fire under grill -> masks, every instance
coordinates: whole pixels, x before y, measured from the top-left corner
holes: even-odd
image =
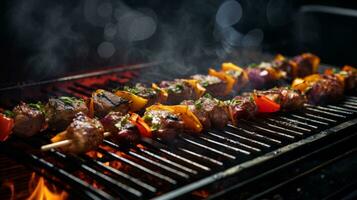
[[[154,139],[144,138],[138,145],[124,148],[107,140],[95,151],[80,156],[68,155],[55,150],[44,153],[39,150],[41,145],[48,143],[52,134],[48,133],[28,139],[14,138],[1,145],[1,150],[18,161],[32,168],[46,177],[62,186],[72,193],[86,199],[132,199],[215,198],[260,198],[267,197],[286,185],[298,183],[303,178],[327,166],[331,163],[356,153],[356,148],[352,141],[356,141],[357,132],[352,130],[356,127],[357,96],[346,96],[344,100],[335,105],[313,106],[308,104],[302,112],[275,114],[261,117],[253,121],[241,120],[238,126],[229,125],[222,130],[211,130],[198,135],[183,134],[170,143]],[[38,83],[26,86],[3,89],[2,93],[7,93],[9,102],[2,102],[7,105],[17,101],[19,96],[27,96],[26,100],[43,100],[49,96],[68,95],[82,97],[88,97],[93,90],[100,88],[109,90],[120,87],[131,82],[149,82],[170,78],[147,76],[148,71],[156,65],[139,65],[131,68],[121,68],[71,77],[50,82]],[[349,185],[333,190],[328,194],[331,199],[347,192],[356,185],[355,178]],[[296,170],[296,166],[307,160],[317,161],[307,166],[302,166]]]

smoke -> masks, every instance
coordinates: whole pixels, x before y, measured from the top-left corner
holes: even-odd
[[[14,0],[12,5],[10,16],[13,32],[20,47],[27,49],[29,55],[26,61],[26,67],[29,77],[39,77],[44,78],[61,75],[68,71],[74,71],[102,66],[153,61],[169,61],[173,63],[162,71],[155,71],[151,73],[165,73],[165,70],[180,75],[197,72],[197,66],[189,63],[189,58],[205,55],[217,57],[222,60],[233,53],[238,52],[240,57],[245,53],[241,50],[252,49],[259,52],[265,37],[263,29],[259,27],[241,28],[247,13],[247,1],[226,0],[222,2],[211,0],[203,2],[192,1],[172,2],[161,1],[150,3],[132,3],[128,5],[122,1],[106,0],[85,0],[69,2],[36,0]],[[276,0],[268,5],[272,10],[269,14],[268,18],[276,24],[280,24],[274,11],[275,5],[280,5],[281,1]]]

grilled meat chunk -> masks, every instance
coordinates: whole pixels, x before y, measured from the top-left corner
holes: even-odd
[[[50,98],[46,106],[45,107],[47,120],[49,128],[49,129],[54,130],[63,130],[70,124],[77,113],[81,112],[85,114],[89,113],[88,112],[88,109],[84,101],[80,99],[78,99],[74,97],[61,97],[57,98]]]
[[[63,151],[72,153],[77,154],[84,153],[88,151],[96,148],[102,143],[104,136],[104,129],[101,123],[96,119],[92,119],[88,117],[83,113],[79,111],[76,115],[72,122],[66,130],[65,134],[65,138],[72,140],[72,143],[60,149],[64,150]]]
[[[15,134],[22,137],[29,137],[34,135],[40,132],[45,126],[45,117],[43,107],[41,104],[27,104],[23,102],[20,103],[20,104],[13,109],[14,117],[14,125],[13,129],[14,133]]]
[[[228,106],[223,102],[217,99],[215,99],[211,97],[202,97],[195,101],[191,100],[189,100],[183,101],[182,104],[190,106],[189,107],[189,108],[198,118],[203,126],[204,129],[210,129],[211,127],[218,128],[222,128],[228,123],[229,119],[228,110]]]
[[[305,77],[303,80],[298,78],[293,81],[292,88],[299,90],[306,95],[309,103],[314,104],[321,104],[333,102],[337,101],[343,98],[344,88],[344,84],[338,76],[334,75],[323,75],[316,74]]]
[[[220,79],[214,76],[209,75],[205,75],[198,74],[191,76],[191,78],[198,81],[198,83],[206,89],[206,93],[208,93],[214,96],[223,96],[226,88],[226,83]]]
[[[144,113],[143,120],[149,125],[152,131],[153,136],[169,140],[173,138],[178,134],[182,132],[184,128],[184,123],[180,116],[174,113],[167,110],[149,110]]]
[[[235,97],[231,100],[227,102],[227,103],[229,107],[230,119],[233,124],[237,124],[240,119],[250,119],[254,117],[256,115],[257,111],[257,106],[252,96],[250,95],[246,95],[248,96],[237,96]]]
[[[172,105],[174,104],[178,104],[184,100],[191,99],[196,99],[198,98],[195,92],[194,87],[184,80],[180,79],[176,79],[173,81],[162,81],[159,85],[159,87],[163,89],[167,92],[168,96],[167,97],[166,104]]]
[[[280,80],[285,79],[286,75],[286,73],[279,69],[275,67],[272,63],[263,62],[257,65],[252,65],[247,68],[247,71],[249,79],[250,86],[254,89],[258,89],[269,88],[274,85],[278,85]]]
[[[132,93],[143,98],[147,99],[148,101],[145,106],[146,107],[150,106],[156,103],[161,103],[162,99],[161,94],[157,91],[155,89],[146,87],[146,86],[140,83],[138,83],[133,87],[128,87],[126,86],[125,85],[124,90]]]
[[[91,107],[92,102],[93,104],[93,108],[94,110],[92,111],[95,117],[102,118],[111,111],[121,112],[121,113],[125,114],[129,111],[131,102],[110,92],[103,90],[96,90],[92,95],[90,106]]]
[[[294,77],[304,77],[312,74],[317,73],[318,68],[320,61],[319,57],[316,56],[310,53],[304,53],[293,58],[292,61],[295,62],[296,66],[296,76]]]
[[[307,100],[305,95],[301,94],[301,92],[297,90],[290,89],[285,87],[280,87],[282,88],[274,88],[269,90],[261,91],[256,91],[254,92],[258,95],[263,95],[272,100],[280,105],[280,109],[286,111],[294,110],[298,110],[303,108],[305,103],[307,103]]]
[[[105,116],[105,117],[101,119],[101,122],[103,126],[105,131],[111,133],[110,138],[112,141],[118,144],[124,145],[137,143],[140,138],[140,134],[138,129],[137,126],[132,123],[129,119],[130,115],[128,114],[127,114],[123,116],[122,113],[118,112],[110,112],[110,113]]]
[[[350,66],[346,65],[340,70],[341,69],[332,68],[325,70],[325,74],[330,75],[334,75],[338,77],[343,83],[346,91],[349,92],[353,92],[353,90],[355,90],[357,86],[357,69],[354,68]]]

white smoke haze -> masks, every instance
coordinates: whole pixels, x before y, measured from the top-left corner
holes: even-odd
[[[171,61],[171,65],[166,67],[167,71],[181,75],[197,72],[197,66],[189,63],[187,58],[205,55],[215,56],[222,61],[232,54],[237,57],[248,56],[253,52],[260,52],[265,36],[263,29],[255,27],[240,31],[240,24],[246,13],[246,5],[248,1],[234,1],[236,0],[198,2],[185,1],[174,10],[170,10],[172,18],[163,20],[162,14],[157,14],[158,10],[150,7],[131,7],[122,1],[104,0],[84,0],[68,3],[39,0],[14,0],[11,13],[12,26],[19,42],[34,49],[33,53],[26,64],[30,75],[45,77],[54,74],[59,74],[79,68],[86,68],[86,66],[99,67],[106,65],[111,65],[153,61]],[[285,2],[278,0],[270,0],[267,9],[267,17],[271,23],[278,24],[284,23],[277,18],[276,10],[281,10]],[[162,71],[154,71],[151,73],[166,73]],[[198,15],[206,16],[203,21]],[[165,12],[164,7],[159,12]],[[206,68],[211,66],[198,66]],[[213,39],[207,41],[207,37]]]

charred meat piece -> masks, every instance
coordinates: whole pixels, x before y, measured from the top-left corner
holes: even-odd
[[[87,117],[84,113],[80,112],[81,113],[77,113],[73,121],[66,130],[65,134],[65,138],[72,140],[72,143],[67,146],[60,148],[64,151],[76,154],[84,153],[90,150],[97,148],[102,142],[104,138],[104,129],[102,125],[98,120]]]
[[[295,62],[296,66],[296,76],[294,77],[304,77],[312,74],[317,73],[318,67],[320,63],[320,58],[310,53],[304,53],[293,58],[292,61]]]
[[[140,83],[138,83],[133,87],[124,86],[124,90],[134,94],[143,98],[147,99],[148,101],[145,107],[151,106],[152,105],[156,103],[160,103],[161,101],[161,95],[159,92],[152,88],[149,88],[144,85]]]
[[[342,68],[343,69],[332,68],[325,70],[325,74],[330,75],[334,75],[341,79],[347,92],[351,92],[356,89],[357,83],[357,69],[354,68],[350,66],[347,65]]]
[[[191,78],[198,81],[198,83],[206,89],[206,93],[208,93],[214,96],[223,96],[226,88],[226,83],[220,79],[214,76],[208,75],[203,75],[198,74],[191,76]]]
[[[255,89],[259,89],[268,88],[274,85],[278,85],[280,81],[286,77],[286,73],[275,67],[272,63],[263,62],[257,65],[250,65],[247,69],[247,71],[251,87]]]
[[[228,106],[223,102],[217,99],[215,99],[211,97],[201,97],[201,98],[195,101],[191,100],[187,100],[182,102],[182,104],[187,105],[188,105],[190,110],[197,116],[203,126],[204,129],[210,129],[211,127],[218,128],[223,128],[228,123],[229,119],[228,110]]]
[[[194,87],[185,81],[181,79],[177,79],[173,81],[162,81],[159,85],[159,87],[163,89],[167,92],[168,96],[167,97],[166,104],[172,105],[174,104],[178,104],[184,100],[191,99],[196,99],[198,98],[195,92]]]
[[[252,95],[248,95],[246,96],[237,96],[232,99],[233,100],[227,101],[229,108],[230,117],[233,124],[237,124],[240,119],[249,119],[254,118],[257,112],[257,106]]]
[[[321,104],[333,102],[337,101],[343,98],[344,88],[344,84],[338,76],[334,75],[323,75],[316,74],[305,77],[304,79],[297,78],[293,81],[292,88],[299,90],[306,95],[309,103],[314,104]]]
[[[179,115],[174,113],[167,110],[149,110],[144,113],[143,119],[150,127],[152,131],[153,136],[169,140],[173,138],[184,130],[184,123],[180,116]]]
[[[112,141],[118,144],[124,145],[137,143],[140,137],[140,134],[138,129],[136,125],[134,124],[129,120],[130,116],[131,115],[127,114],[123,116],[122,113],[118,112],[110,112],[110,113],[105,116],[105,117],[101,119],[101,122],[103,126],[105,131],[111,133],[110,138]]]
[[[60,97],[58,98],[50,98],[46,106],[45,107],[46,112],[46,116],[49,127],[49,129],[54,130],[63,130],[70,124],[77,113],[81,112],[85,114],[89,113],[88,112],[88,109],[85,103],[82,99],[78,99],[74,97]]]
[[[301,92],[297,90],[290,89],[285,87],[280,87],[282,88],[274,88],[269,90],[263,91],[255,91],[255,94],[259,95],[263,95],[280,105],[280,109],[286,111],[294,110],[298,110],[303,108],[305,103],[307,103],[307,100],[305,95],[301,94]]]
[[[94,92],[90,101],[90,108],[93,107],[93,111],[90,112],[94,114],[95,117],[102,118],[111,111],[120,112],[124,114],[125,114],[129,111],[131,102],[110,92],[103,90],[98,90]]]
[[[343,98],[344,91],[344,87],[342,83],[340,81],[337,76],[329,75],[323,75],[321,80],[318,81],[310,87],[312,88],[305,92],[306,93],[309,103],[314,104],[322,104],[339,101]]]
[[[21,137],[29,137],[34,135],[38,133],[45,128],[45,120],[44,107],[41,103],[33,104],[27,104],[23,102],[20,103],[20,104],[13,109],[14,119],[14,125],[13,129],[14,133],[15,134]]]

